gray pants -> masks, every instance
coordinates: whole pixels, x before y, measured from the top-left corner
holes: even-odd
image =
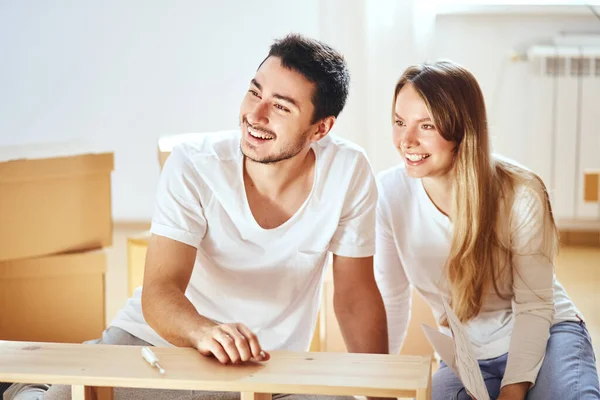
[[[144,399],[163,400],[240,400],[240,394],[236,392],[210,392],[183,390],[170,390],[127,388],[118,388],[114,389],[114,400],[140,400]],[[71,386],[38,384],[13,384],[4,394],[4,400],[71,400]],[[151,346],[150,344],[116,327],[110,327],[103,332],[102,339],[85,343],[90,344],[134,345],[141,346]],[[273,399],[282,400],[353,400],[353,397],[305,395],[291,395],[279,394],[273,395]]]

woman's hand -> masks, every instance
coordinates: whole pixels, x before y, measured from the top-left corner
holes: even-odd
[[[498,396],[497,400],[524,400],[527,392],[530,386],[530,382],[521,382],[504,386],[500,391],[499,398]]]

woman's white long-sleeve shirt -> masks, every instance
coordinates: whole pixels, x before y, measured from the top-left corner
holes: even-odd
[[[486,293],[480,314],[465,325],[478,359],[492,359],[508,352],[508,361],[502,385],[520,382],[534,383],[544,358],[551,325],[564,321],[578,321],[579,312],[555,277],[553,261],[554,242],[551,225],[544,209],[543,189],[537,180],[516,188],[513,203],[501,217],[506,223],[505,231],[513,253],[511,272],[503,276],[498,284],[506,299],[500,298],[491,287]],[[421,180],[407,176],[403,165],[381,172],[378,176],[379,199],[377,213],[377,237],[375,261],[375,274],[386,308],[389,329],[390,351],[397,355],[405,337],[410,317],[411,287],[418,291],[431,307],[437,322],[444,313],[440,295],[449,301],[450,295],[444,273],[452,238],[452,222],[432,203],[425,190]],[[447,328],[439,327],[442,332],[451,335]]]

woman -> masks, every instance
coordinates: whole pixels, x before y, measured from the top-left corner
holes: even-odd
[[[430,306],[443,331],[449,333],[441,299],[442,295],[464,325],[473,346],[490,395],[493,399],[600,399],[598,377],[590,337],[581,315],[555,277],[553,261],[558,245],[557,231],[544,183],[535,174],[509,161],[493,156],[490,151],[484,99],[480,88],[472,73],[450,61],[409,67],[395,86],[393,108],[393,142],[405,163],[378,174],[379,194],[377,232],[376,277],[386,305],[390,335],[390,350],[397,353],[405,336],[409,318],[411,285],[423,296]],[[433,377],[433,399],[470,399],[461,382],[443,362]]]

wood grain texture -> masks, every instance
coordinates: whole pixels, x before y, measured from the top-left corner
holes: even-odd
[[[123,346],[14,342],[0,342],[0,381],[15,382],[40,382],[54,384],[109,387],[129,387],[167,389],[273,393],[374,396],[385,397],[414,397],[419,390],[428,388],[430,376],[430,357],[363,354],[315,353],[273,351],[271,361],[263,363],[247,363],[243,365],[221,365],[215,359],[203,357],[192,348],[153,348],[167,374],[162,376],[142,359],[140,346]]]

